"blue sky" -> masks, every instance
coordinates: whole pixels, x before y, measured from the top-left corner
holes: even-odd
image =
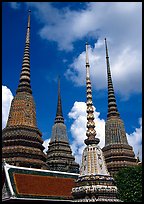
[[[142,54],[141,49],[142,39],[141,10],[142,4],[139,2],[81,2],[40,2],[25,2],[21,3],[13,2],[2,2],[2,83],[3,127],[5,126],[11,100],[15,95],[19,80],[25,43],[25,38],[27,22],[27,10],[31,9],[30,59],[31,69],[31,84],[34,98],[36,105],[37,123],[38,127],[42,133],[46,145],[48,144],[56,113],[57,99],[57,78],[59,74],[61,78],[61,91],[63,114],[67,128],[68,137],[74,153],[79,161],[84,147],[86,115],[85,112],[86,90],[85,83],[85,42],[88,41],[89,45],[89,54],[93,99],[93,104],[96,108],[95,113],[97,133],[101,140],[101,146],[104,146],[104,126],[107,115],[107,83],[105,53],[104,38],[107,38],[112,76],[118,109],[121,117],[124,122],[129,142],[134,148],[136,155],[139,149],[141,155],[141,145],[142,131],[141,127],[142,113]]]

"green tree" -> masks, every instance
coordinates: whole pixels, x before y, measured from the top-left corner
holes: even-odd
[[[126,202],[142,202],[142,167],[141,165],[139,166],[131,167],[127,167],[122,169],[118,171],[114,178],[115,178],[117,189],[118,187],[118,198],[123,201]]]

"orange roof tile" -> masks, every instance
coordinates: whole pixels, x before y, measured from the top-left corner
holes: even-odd
[[[16,187],[17,194],[23,195],[38,196],[55,197],[70,198],[71,200],[72,196],[71,193],[72,189],[75,185],[75,179],[73,178],[67,178],[55,176],[39,175],[17,173],[13,173],[14,178],[14,182]]]

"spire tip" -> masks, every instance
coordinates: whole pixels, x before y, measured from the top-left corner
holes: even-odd
[[[61,96],[60,93],[60,75],[58,75],[58,98],[57,109],[56,114],[55,123],[64,123],[64,120],[62,112]]]

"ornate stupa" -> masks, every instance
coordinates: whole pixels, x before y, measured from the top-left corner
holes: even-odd
[[[113,175],[121,168],[128,166],[134,166],[137,164],[133,149],[128,143],[125,130],[123,121],[122,120],[118,111],[115,96],[114,91],[111,74],[110,67],[106,38],[105,37],[106,55],[107,70],[108,84],[108,110],[107,119],[105,125],[105,145],[102,150],[104,154],[108,170],[109,171],[111,175]]]
[[[49,170],[58,171],[68,172],[75,173],[79,173],[79,164],[76,163],[75,160],[74,156],[72,155],[72,151],[70,146],[67,134],[66,125],[64,124],[64,120],[62,111],[62,107],[60,91],[60,79],[59,77],[58,84],[58,100],[57,107],[56,116],[54,124],[52,128],[52,133],[50,142],[48,147],[47,154],[47,161],[48,168]]]
[[[84,141],[86,145],[85,149],[83,151],[82,159],[82,163],[80,169],[80,174],[76,182],[76,186],[72,190],[72,194],[74,198],[74,202],[118,202],[121,201],[117,199],[117,188],[115,185],[114,179],[110,176],[109,172],[108,172],[103,153],[99,145],[100,139],[96,138],[96,134],[94,118],[94,114],[92,98],[92,91],[90,77],[90,73],[89,69],[90,67],[88,57],[88,44],[86,44],[86,77],[87,99],[87,103],[86,101],[87,109],[87,129],[86,133],[87,139]]]
[[[24,54],[21,73],[18,87],[16,93],[16,95],[12,101],[11,105],[8,119],[6,127],[2,130],[2,157],[7,163],[12,165],[25,167],[42,168],[46,168],[46,157],[43,151],[44,147],[42,145],[43,141],[41,137],[42,135],[37,127],[36,120],[36,112],[34,100],[32,95],[32,91],[30,83],[30,54],[29,50],[30,46],[30,11],[29,11],[27,28],[25,45]]]

